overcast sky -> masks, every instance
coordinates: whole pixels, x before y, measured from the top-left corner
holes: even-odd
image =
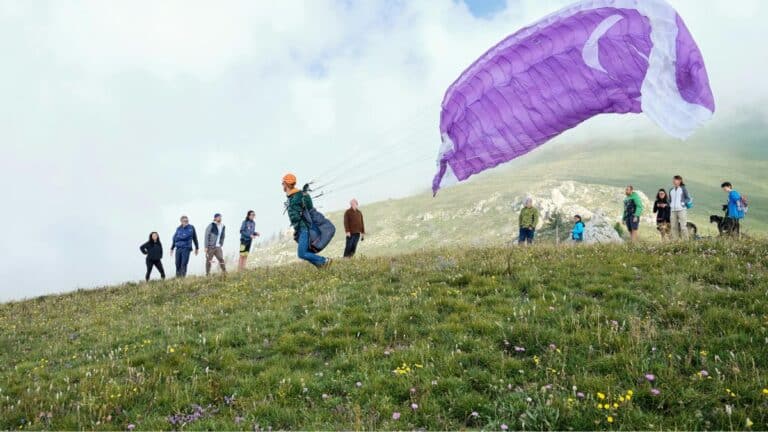
[[[138,247],[152,230],[158,230],[167,249],[181,213],[189,215],[201,234],[214,212],[222,212],[231,234],[225,251],[231,255],[237,248],[237,229],[247,209],[257,210],[257,228],[268,235],[287,226],[279,180],[286,171],[295,172],[301,180],[331,181],[330,195],[319,201],[325,210],[339,209],[354,195],[364,203],[429,189],[439,144],[438,117],[443,91],[474,59],[505,36],[570,2],[538,0],[480,1],[435,0],[411,1],[157,1],[0,1],[0,131],[4,226],[0,251],[0,301],[142,278],[144,268]],[[764,101],[768,2],[761,0],[710,1],[672,0],[704,52],[718,108],[714,122],[727,121],[751,103]],[[604,118],[585,125],[578,133],[605,134],[615,133]],[[204,260],[193,258],[192,268],[199,273]],[[641,117],[622,121],[645,126]],[[172,261],[166,256],[166,269],[172,274]]]

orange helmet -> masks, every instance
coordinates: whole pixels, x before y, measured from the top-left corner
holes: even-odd
[[[282,179],[283,183],[290,185],[294,185],[297,183],[297,179],[295,175],[290,173],[284,175]]]

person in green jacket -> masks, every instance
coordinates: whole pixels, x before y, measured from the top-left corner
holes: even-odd
[[[331,259],[320,256],[310,251],[310,223],[304,218],[304,211],[312,209],[313,205],[311,197],[296,187],[297,180],[295,175],[288,173],[283,178],[282,187],[288,198],[287,207],[287,212],[292,226],[295,232],[295,238],[298,244],[298,249],[297,254],[300,259],[307,261],[318,268],[328,267],[331,263]]]
[[[524,206],[521,210],[519,217],[519,234],[518,243],[521,244],[527,243],[528,244],[532,244],[535,236],[535,231],[539,221],[539,211],[533,205],[532,198],[528,197],[525,201]]]
[[[628,185],[625,190],[625,194],[623,220],[630,234],[630,240],[635,243],[638,239],[638,233],[640,218],[644,209],[642,201],[638,193],[634,189],[633,185]]]

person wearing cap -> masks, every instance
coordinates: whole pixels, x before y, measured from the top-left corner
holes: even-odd
[[[171,257],[176,250],[175,258],[176,276],[182,278],[186,276],[187,272],[187,268],[192,249],[194,243],[194,253],[198,256],[199,246],[196,231],[194,226],[190,224],[188,217],[184,215],[180,219],[181,224],[176,230],[174,234],[171,250]]]
[[[210,275],[211,267],[214,256],[217,260],[221,269],[222,273],[226,273],[226,268],[222,249],[225,237],[225,227],[222,223],[222,216],[220,213],[216,213],[212,223],[207,226],[205,233],[206,271],[206,275]]]
[[[287,207],[287,212],[292,226],[295,231],[298,244],[298,249],[297,253],[299,258],[308,262],[318,268],[326,267],[330,265],[332,260],[310,252],[310,224],[304,219],[304,212],[313,208],[312,198],[309,195],[296,188],[297,178],[292,174],[286,174],[282,180],[282,187],[288,198]]]
[[[350,208],[344,213],[344,223],[346,235],[346,242],[344,254],[344,258],[351,258],[355,255],[357,246],[359,241],[364,240],[365,232],[365,226],[362,212],[359,209],[359,202],[355,199],[350,200]]]
[[[532,244],[535,236],[535,231],[539,221],[539,211],[533,205],[532,197],[527,197],[524,202],[524,206],[521,210],[519,217],[519,231],[518,244]]]
[[[241,235],[240,240],[240,253],[238,267],[239,270],[244,270],[246,266],[248,256],[251,250],[252,240],[261,234],[255,231],[255,213],[253,210],[249,210],[244,220],[241,225],[240,232]]]

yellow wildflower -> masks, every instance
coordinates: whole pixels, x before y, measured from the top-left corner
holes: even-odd
[[[624,396],[620,396],[619,399],[620,402],[624,402],[625,401],[625,397]]]
[[[607,418],[607,422],[609,423],[613,423],[614,420],[612,416],[608,416]]]
[[[745,424],[746,428],[750,428],[752,427],[754,423],[750,420],[752,419],[747,418]]]
[[[603,400],[606,398],[605,394],[601,392],[598,392],[597,395],[598,399]]]
[[[598,404],[597,407],[598,411],[599,410],[603,409],[603,404]]]
[[[633,390],[629,389],[631,390],[627,390],[627,394],[628,396],[632,396],[634,394]]]
[[[768,396],[768,388],[764,388],[762,391],[762,394]]]

